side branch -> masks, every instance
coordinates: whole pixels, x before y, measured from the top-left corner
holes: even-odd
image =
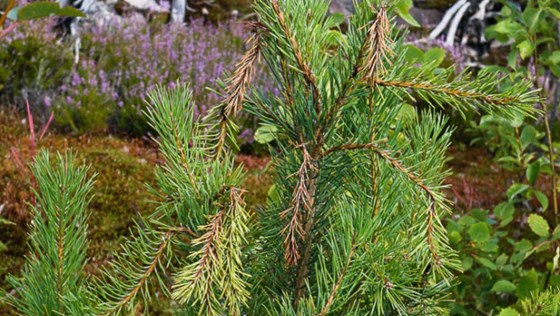
[[[256,64],[259,60],[260,56],[260,38],[258,34],[254,33],[247,39],[246,43],[250,43],[250,48],[245,53],[240,61],[236,66],[236,68],[232,76],[228,80],[229,84],[226,89],[229,94],[223,102],[225,102],[224,113],[227,117],[231,115],[236,116],[239,111],[242,108],[247,88],[254,74]]]
[[[296,39],[290,28],[288,26],[286,22],[284,14],[280,8],[278,0],[271,0],[272,6],[274,10],[281,28],[285,36],[289,42],[294,55],[296,61],[307,83],[310,85],[315,103],[315,108],[318,115],[321,111],[321,107],[320,94],[317,86],[317,82],[316,78],[311,69],[309,65],[304,61],[303,56]]]
[[[376,80],[380,75],[384,75],[387,71],[384,62],[390,63],[389,57],[395,56],[391,46],[394,43],[390,37],[390,23],[387,14],[387,10],[381,6],[378,11],[376,18],[369,29],[358,52],[357,59],[350,76],[344,83],[341,91],[337,97],[333,105],[329,110],[323,125],[318,132],[319,133],[328,125],[354,89],[355,83],[361,73],[363,80],[369,81]]]
[[[228,132],[227,128],[229,117],[224,114],[223,114],[219,123],[219,131],[215,148],[215,153],[213,158],[218,159],[222,153],[223,153],[227,137],[227,132]]]
[[[306,289],[306,282],[310,268],[309,268],[313,246],[312,237],[315,224],[315,215],[316,211],[315,198],[319,173],[319,169],[315,164],[320,158],[319,146],[313,148],[311,156],[304,145],[302,144],[304,161],[302,165],[305,165],[305,175],[300,180],[305,179],[305,211],[303,231],[302,250],[303,256],[297,268],[295,286],[295,291],[294,295],[293,306],[297,307],[300,299],[304,296]]]
[[[241,305],[246,303],[249,296],[247,289],[248,285],[243,278],[247,276],[244,272],[241,260],[245,236],[248,231],[246,224],[249,219],[244,209],[245,204],[242,198],[243,191],[231,186],[228,193],[224,192],[217,202],[220,208],[215,214],[209,215],[207,224],[199,228],[204,233],[192,242],[192,246],[198,249],[188,256],[192,262],[176,275],[172,296],[176,300],[182,304],[188,303],[199,306],[199,313],[207,315],[222,315],[225,309],[232,315],[241,315]]]
[[[284,241],[285,252],[284,257],[288,265],[296,266],[298,263],[301,256],[300,252],[299,239],[303,240],[303,239],[307,238],[303,225],[304,225],[304,207],[307,212],[311,210],[313,202],[312,196],[309,190],[309,183],[310,181],[309,172],[312,167],[310,161],[310,157],[304,146],[303,149],[303,161],[299,169],[296,174],[298,178],[298,182],[292,193],[293,198],[288,209],[279,214],[281,218],[285,218],[290,214],[290,219],[280,234],[286,234]]]
[[[208,224],[204,227],[206,231],[202,236],[194,241],[194,244],[201,244],[202,248],[196,254],[202,255],[194,266],[194,270],[189,269],[178,276],[178,280],[184,278],[184,282],[179,281],[176,287],[176,291],[174,294],[174,298],[179,300],[179,302],[185,303],[190,297],[192,292],[198,287],[202,288],[205,286],[204,282],[213,279],[209,276],[206,276],[205,273],[211,273],[212,267],[218,259],[218,247],[216,244],[219,235],[223,226],[222,226],[224,214],[223,209],[213,216]],[[207,297],[209,302],[211,300]]]
[[[235,117],[242,108],[247,88],[253,77],[255,70],[255,66],[260,58],[260,36],[257,29],[261,26],[254,24],[253,29],[254,33],[248,38],[247,43],[251,44],[250,48],[246,51],[241,60],[239,61],[233,74],[227,81],[228,85],[226,89],[228,95],[218,107],[218,115],[219,123],[217,140],[214,158],[218,159],[223,152],[227,138],[228,128],[228,122],[231,116]]]
[[[365,50],[366,54],[364,59],[366,63],[360,67],[359,73],[363,73],[364,79],[371,80],[377,80],[379,75],[383,75],[388,71],[385,67],[384,62],[391,64],[390,57],[394,57],[394,53],[391,48],[392,42],[390,35],[390,23],[387,14],[387,10],[382,7],[377,11],[377,16],[370,28],[365,42],[367,49]]]
[[[185,147],[179,136],[179,128],[174,118],[172,109],[170,109],[169,114],[170,119],[173,131],[173,135],[176,147],[179,152],[180,156],[183,166],[196,195],[199,196],[200,194],[198,190],[196,182],[194,176],[191,172],[191,169],[188,162],[185,151]]]
[[[223,249],[221,253],[224,258],[222,264],[221,273],[224,275],[219,278],[222,280],[221,289],[221,296],[224,304],[229,315],[236,316],[243,315],[242,306],[247,304],[250,297],[249,286],[247,280],[250,276],[245,273],[243,262],[243,248],[247,244],[245,237],[249,230],[248,224],[250,216],[246,211],[246,204],[243,198],[244,191],[233,187],[229,191],[229,204],[227,208],[227,222],[220,237],[222,239]]]
[[[222,259],[221,256],[222,247],[220,237],[224,228],[224,222],[226,215],[226,210],[222,209],[215,214],[210,216],[208,224],[201,227],[204,232],[201,236],[192,242],[193,246],[201,246],[188,257],[194,260],[179,273],[175,277],[176,282],[173,288],[172,298],[183,304],[190,302],[194,304],[200,304],[199,313],[207,315],[217,315],[221,314],[220,308],[221,304],[215,294],[218,287],[218,282]]]
[[[400,81],[390,80],[392,81],[385,81],[381,79],[377,79],[373,81],[376,85],[385,87],[406,88],[416,90],[422,90],[433,93],[442,94],[453,97],[458,97],[475,100],[496,106],[503,106],[508,104],[521,102],[520,98],[516,96],[503,98],[481,93],[452,88],[448,88],[443,86],[437,86],[427,83],[423,83]]]
[[[427,225],[427,236],[428,246],[433,259],[439,265],[441,261],[436,248],[434,234],[435,236],[435,229],[434,224],[437,218],[436,204],[438,206],[438,201],[435,192],[424,183],[421,178],[418,177],[404,166],[395,158],[391,156],[388,151],[377,148],[372,148],[373,151],[379,156],[390,163],[394,168],[406,176],[410,181],[414,183],[426,193],[430,201],[430,205],[427,210],[428,214]]]
[[[430,200],[430,204],[427,211],[428,215],[427,224],[427,238],[428,244],[432,257],[436,263],[440,263],[440,258],[437,252],[435,241],[435,228],[434,226],[437,219],[437,212],[436,208],[439,203],[435,192],[410,170],[399,162],[399,160],[391,156],[389,151],[380,148],[375,144],[371,143],[369,144],[348,144],[334,147],[329,149],[324,152],[324,156],[330,154],[336,151],[347,150],[353,150],[370,149],[377,155],[389,163],[393,168],[406,176],[406,177],[423,191],[424,191]]]
[[[105,311],[100,315],[111,315],[117,313],[122,310],[123,307],[136,297],[138,293],[145,285],[149,278],[152,274],[161,260],[166,250],[170,243],[174,231],[167,231],[163,236],[162,240],[158,247],[156,252],[151,261],[146,267],[138,279],[127,294],[123,296],[120,300],[109,309]]]
[[[342,283],[342,281],[347,272],[347,271],[351,264],[356,248],[356,242],[354,239],[345,265],[339,274],[336,282],[332,288],[326,303],[321,311],[317,316],[325,316],[328,312],[330,308],[334,301],[336,295]]]
[[[218,256],[216,251],[217,249],[215,242],[216,242],[221,231],[224,213],[224,211],[222,210],[212,217],[212,219],[207,227],[207,231],[200,239],[200,241],[205,243],[202,249],[203,254],[201,258],[199,267],[196,271],[195,276],[193,283],[196,283],[200,277],[207,268]]]

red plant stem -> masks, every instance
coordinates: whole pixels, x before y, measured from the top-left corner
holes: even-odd
[[[29,101],[27,99],[26,101],[26,105],[27,111],[28,121],[30,132],[30,158],[31,162],[34,162],[35,156],[36,139],[35,132],[34,122],[30,107]],[[34,176],[33,173],[29,173],[29,178],[31,186],[33,189],[37,190],[37,184]],[[31,196],[32,201],[32,205],[36,207],[37,205],[35,195]]]
[[[54,117],[54,113],[51,113],[51,114],[47,122],[41,130],[40,134],[39,135],[39,140],[41,140],[44,136],[46,133],[48,128],[52,122]]]
[[[35,132],[33,117],[31,113],[30,105],[28,100],[26,100],[26,105],[27,111],[28,121],[30,132],[30,154],[32,158],[32,160],[35,156],[35,147],[36,143]]]
[[[0,38],[2,38],[12,31],[16,28],[18,24],[17,22],[13,22],[5,29],[0,32]]]

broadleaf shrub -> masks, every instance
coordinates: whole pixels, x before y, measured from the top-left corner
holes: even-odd
[[[501,167],[514,173],[516,179],[505,193],[506,200],[494,207],[492,211],[474,210],[448,223],[449,236],[454,236],[454,247],[459,251],[466,271],[459,278],[461,284],[456,289],[457,303],[454,308],[455,314],[468,315],[475,313],[509,315],[559,315],[560,281],[558,276],[560,257],[560,235],[553,232],[560,232],[558,197],[560,189],[557,173],[559,159],[557,93],[560,82],[560,60],[555,56],[560,56],[559,42],[555,40],[559,34],[558,24],[560,4],[559,0],[523,2],[521,6],[517,1],[502,0],[503,8],[496,24],[486,29],[486,36],[508,45],[507,67],[515,72],[513,76],[505,77],[502,84],[509,85],[521,80],[529,80],[535,89],[539,89],[540,99],[534,104],[546,114],[536,120],[532,117],[518,116],[506,119],[492,115],[483,116],[478,124],[473,122],[469,132],[479,135],[472,141],[485,145],[494,155]],[[465,232],[481,225],[491,228],[488,240],[482,243],[466,238]],[[502,72],[506,67],[492,66],[484,68],[481,73]],[[502,285],[508,283],[510,291],[503,291]]]

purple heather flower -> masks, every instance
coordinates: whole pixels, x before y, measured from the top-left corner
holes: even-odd
[[[77,86],[82,83],[82,79],[78,73],[74,72],[72,75],[72,79],[71,83],[73,87]]]
[[[45,96],[43,100],[44,105],[47,107],[51,107],[52,103],[51,98],[49,96]]]
[[[251,129],[245,129],[239,134],[238,138],[242,140],[244,145],[245,144],[251,143],[254,141],[253,134],[253,130]]]

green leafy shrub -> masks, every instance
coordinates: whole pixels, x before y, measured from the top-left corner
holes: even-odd
[[[560,20],[560,0],[547,0],[545,1],[530,1],[522,8],[511,1],[505,1],[501,12],[502,18],[495,26],[487,29],[487,36],[503,42],[513,41],[508,58],[508,67],[516,71],[518,77],[526,78],[532,81],[535,88],[540,89],[541,99],[539,103],[545,113],[543,117],[543,129],[546,134],[545,143],[547,147],[543,151],[547,153],[550,175],[552,202],[552,209],[556,217],[559,213],[557,181],[556,168],[558,157],[555,148],[555,139],[553,139],[553,124],[557,119],[557,107],[558,99],[554,91],[560,87],[560,47],[557,40],[560,30],[555,26]]]
[[[560,49],[556,40],[558,33],[556,26],[560,18],[559,1],[529,1],[522,8],[511,1],[505,1],[498,24],[487,29],[487,35],[502,42],[512,42],[507,66],[515,71],[515,75],[503,79],[506,86],[520,80],[529,79],[535,88],[540,89],[541,99],[538,104],[545,114],[542,121],[522,116],[506,119],[490,115],[482,117],[481,121],[472,130],[481,136],[473,140],[488,146],[503,167],[516,173],[518,177],[506,192],[507,200],[495,207],[492,212],[476,210],[448,224],[448,234],[461,254],[466,272],[460,278],[462,285],[457,288],[457,313],[467,315],[476,310],[483,313],[494,313],[502,310],[500,315],[558,315],[558,307],[560,244],[560,227],[558,223],[558,192],[560,188],[557,176],[559,153],[554,124],[557,120],[554,90],[559,85]],[[485,72],[503,71],[503,67],[488,67]]]
[[[406,51],[390,25],[389,16],[400,7],[379,7],[376,0],[359,2],[346,32],[334,42],[330,30],[338,27],[334,17],[329,17],[327,1],[261,0],[255,3],[258,20],[253,24],[248,49],[230,78],[221,83],[222,100],[202,120],[195,118],[194,94],[183,84],[174,89],[161,87],[148,94],[149,105],[145,112],[165,162],[156,172],[157,187],[149,190],[157,197],[154,214],[139,221],[102,277],[87,281],[71,294],[59,290],[56,311],[68,314],[128,314],[152,299],[150,288],[157,287],[174,301],[174,313],[189,315],[241,315],[245,314],[306,315],[346,314],[353,315],[444,314],[453,274],[461,268],[457,253],[450,247],[442,218],[450,209],[443,192],[443,180],[448,173],[444,166],[450,134],[445,118],[428,110],[409,116],[414,97],[432,106],[451,106],[459,111],[480,110],[512,117],[517,113],[531,116],[536,96],[523,81],[499,92],[500,83],[494,75],[470,81],[454,75],[453,69],[436,70],[434,65],[420,66],[406,62]],[[243,107],[260,119],[259,139],[269,141],[274,167],[274,185],[269,191],[266,207],[254,211],[247,208],[242,187],[245,173],[233,163],[238,129],[235,119]],[[258,59],[262,58],[269,67],[280,93],[273,99],[252,87],[251,81]],[[52,170],[40,163],[35,167],[56,179],[67,170]],[[52,259],[59,242],[50,242],[44,254]],[[22,281],[23,286],[36,282],[29,278]],[[32,232],[31,243],[41,236]],[[68,234],[82,235],[69,228]]]
[[[449,221],[447,225],[448,233],[452,244],[459,252],[465,273],[459,276],[455,297],[457,301],[452,314],[459,315],[471,315],[475,311],[485,314],[496,313],[508,307],[513,310],[527,300],[540,293],[543,288],[557,293],[560,288],[560,279],[557,274],[559,256],[551,250],[560,238],[560,230],[553,231],[541,215],[524,213],[514,206],[519,200],[513,198],[499,205],[491,212],[475,209],[455,221]],[[526,223],[520,222],[525,219]]]
[[[551,173],[546,156],[538,157],[534,150],[547,150],[547,145],[540,143],[545,133],[539,133],[532,125],[516,126],[516,122],[490,117],[479,128],[502,139],[502,147],[498,149],[499,161],[503,167],[516,173],[520,180],[512,184],[506,192],[507,200],[499,204],[490,212],[483,210],[473,210],[455,220],[450,220],[447,225],[448,235],[454,247],[460,254],[465,272],[460,276],[455,295],[458,301],[453,312],[460,315],[470,315],[475,311],[486,313],[494,313],[503,308],[502,313],[517,313],[527,310],[525,304],[535,304],[541,294],[558,292],[560,288],[560,279],[557,273],[560,261],[560,226],[554,226],[556,221],[550,198],[542,182],[538,180]],[[549,314],[539,311],[544,315],[557,315],[558,311]],[[541,305],[546,309],[555,305]],[[534,315],[526,311],[524,315]]]

